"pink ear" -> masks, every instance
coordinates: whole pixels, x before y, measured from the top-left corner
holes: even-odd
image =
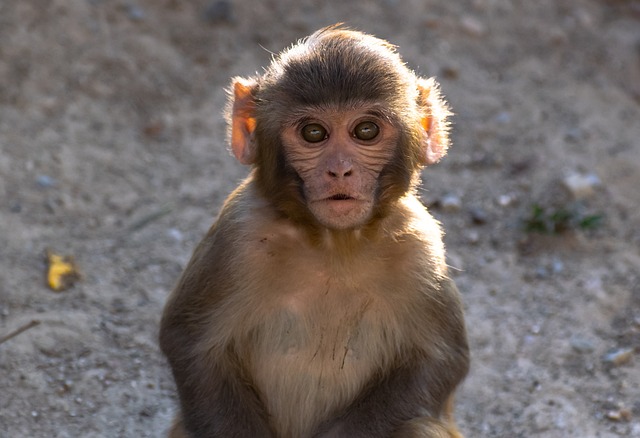
[[[451,114],[446,102],[441,96],[438,84],[433,78],[427,79],[419,78],[417,83],[419,94],[418,104],[423,115],[419,121],[423,130],[422,150],[422,164],[429,165],[438,162],[447,152],[449,145],[449,123],[448,118]]]
[[[253,95],[255,84],[243,78],[235,78],[232,83],[232,98],[231,118],[230,122],[231,126],[231,149],[236,158],[243,164],[249,165],[255,163],[255,150],[254,133],[256,125],[255,114],[255,100]]]

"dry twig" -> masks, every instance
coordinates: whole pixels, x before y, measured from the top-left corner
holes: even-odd
[[[24,324],[24,325],[1,337],[0,338],[0,344],[1,344],[9,340],[25,331],[30,329],[40,324],[40,321],[36,320],[33,320],[28,323]]]

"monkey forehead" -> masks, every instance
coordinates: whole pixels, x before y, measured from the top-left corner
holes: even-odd
[[[393,106],[405,106],[417,97],[416,76],[405,64],[390,44],[380,39],[358,32],[339,29],[329,29],[320,31],[275,58],[264,77],[264,93],[259,93],[259,98],[266,103],[280,102],[308,106],[324,104],[328,102],[342,104],[352,101],[384,101]]]
[[[395,125],[399,116],[386,106],[384,102],[374,102],[352,100],[341,103],[337,103],[331,102],[320,105],[297,105],[292,106],[282,114],[281,123],[281,127],[296,127],[302,123],[317,119],[338,123],[344,123],[356,118],[365,116],[369,116],[391,125]]]

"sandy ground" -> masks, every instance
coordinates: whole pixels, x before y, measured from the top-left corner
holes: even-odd
[[[446,228],[450,264],[465,299],[474,369],[458,394],[457,418],[468,437],[640,437],[640,1],[576,0],[572,2],[474,0],[278,1],[78,0],[0,1],[0,338],[36,319],[41,323],[0,344],[0,437],[162,437],[176,407],[173,383],[157,345],[158,322],[164,301],[195,246],[212,221],[224,198],[247,171],[227,154],[222,110],[229,77],[259,72],[273,53],[320,27],[341,21],[394,42],[410,65],[425,76],[437,76],[456,114],[452,150],[443,162],[424,171],[423,199]],[[45,250],[74,256],[83,278],[66,292],[53,292],[45,286]],[[569,176],[587,183],[567,191]],[[542,234],[526,230],[546,227],[562,232]]]

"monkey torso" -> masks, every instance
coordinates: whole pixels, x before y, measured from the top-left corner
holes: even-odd
[[[425,355],[437,355],[434,328],[442,310],[438,298],[439,278],[445,278],[446,271],[440,227],[412,194],[401,199],[391,215],[383,220],[375,233],[365,236],[353,231],[336,233],[328,232],[318,238],[304,237],[305,230],[279,215],[267,202],[260,199],[250,179],[227,200],[218,220],[195,253],[189,272],[215,272],[211,278],[200,279],[202,297],[189,299],[214,300],[204,294],[215,295],[216,304],[204,318],[208,327],[203,345],[215,345],[214,355],[234,354],[244,359],[241,367],[269,413],[271,423],[285,437],[309,436],[316,425],[309,423],[309,418],[328,418],[352,402],[376,373],[389,368],[417,349]],[[417,320],[415,307],[424,307],[425,320]],[[237,267],[239,262],[253,267],[250,272]],[[233,233],[227,233],[226,224],[232,224]],[[179,286],[176,295],[181,300]]]

